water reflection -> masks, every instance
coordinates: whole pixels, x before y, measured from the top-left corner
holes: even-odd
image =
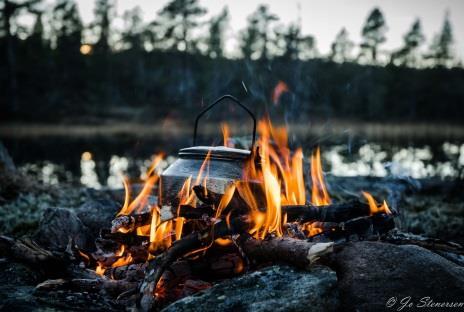
[[[430,146],[416,147],[394,148],[389,152],[377,144],[365,144],[358,149],[357,153],[351,154],[346,154],[347,146],[341,145],[330,147],[324,152],[325,161],[330,168],[330,173],[337,176],[370,176],[383,177],[387,176],[421,178],[432,177],[457,177],[463,169],[464,165],[464,144],[460,146],[455,144],[445,143],[441,146],[441,152],[446,156],[446,160],[438,160],[438,155],[434,155]]]
[[[370,176],[383,177],[387,176],[416,178],[437,177],[445,178],[450,177],[456,177],[464,173],[464,144],[460,145],[449,143],[445,143],[437,148],[433,148],[427,145],[419,147],[403,147],[395,146],[385,147],[379,144],[369,143],[355,149],[346,145],[335,145],[323,147],[323,162],[325,171],[336,176]],[[35,176],[44,183],[55,185],[61,183],[79,183],[88,187],[99,189],[103,187],[114,189],[122,187],[122,177],[128,175],[135,177],[145,178],[145,173],[151,163],[151,159],[133,159],[129,157],[117,155],[112,155],[108,161],[96,161],[94,156],[91,152],[85,151],[80,156],[80,172],[70,173],[63,165],[46,162],[24,165],[19,168],[23,171]],[[160,171],[164,169],[174,161],[175,157],[169,156],[157,167]],[[306,151],[307,156],[311,151]]]
[[[92,158],[92,154],[89,152],[85,152],[81,154],[80,166],[81,172],[80,177],[80,181],[82,185],[92,188],[98,189],[102,188],[100,183],[97,175],[95,171],[96,166],[95,162]]]

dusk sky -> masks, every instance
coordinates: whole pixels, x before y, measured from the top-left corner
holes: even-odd
[[[218,14],[224,6],[228,6],[230,14],[227,48],[231,52],[237,45],[237,36],[240,30],[246,26],[246,19],[256,8],[261,3],[268,4],[272,12],[278,15],[282,24],[287,24],[301,17],[302,30],[304,34],[311,34],[316,37],[318,50],[322,53],[328,52],[337,32],[343,27],[347,28],[351,38],[357,43],[361,41],[360,32],[369,11],[377,5],[385,14],[388,27],[387,42],[382,45],[381,49],[391,50],[399,47],[402,43],[402,38],[404,34],[410,27],[416,17],[421,19],[427,41],[423,48],[427,48],[435,34],[441,29],[446,10],[449,10],[454,33],[456,53],[461,57],[464,53],[464,0],[306,0],[246,0],[200,0],[201,5],[208,9],[208,13],[204,20],[208,19],[211,15]],[[120,16],[123,11],[138,6],[142,9],[146,22],[155,19],[157,12],[169,1],[163,0],[117,0],[117,11]],[[78,0],[78,4],[83,20],[87,23],[91,21],[93,17],[94,0]]]

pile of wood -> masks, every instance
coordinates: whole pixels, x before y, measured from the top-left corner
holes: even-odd
[[[347,241],[360,240],[379,240],[391,244],[415,244],[435,252],[456,263],[461,261],[464,249],[456,244],[399,233],[394,228],[394,214],[377,213],[372,215],[368,205],[357,200],[323,206],[303,205],[282,207],[282,213],[286,215],[283,238],[269,235],[264,239],[256,239],[248,234],[253,224],[244,201],[236,193],[221,215],[217,215],[217,208],[222,196],[198,186],[194,186],[199,202],[198,207],[182,206],[176,211],[161,211],[161,217],[163,221],[180,216],[185,218],[183,236],[167,248],[154,248],[147,237],[137,235],[137,228],[149,225],[152,220],[151,212],[118,216],[112,221],[111,228],[102,228],[95,242],[96,250],[82,250],[70,239],[66,250],[52,251],[43,248],[30,239],[12,239],[4,236],[0,237],[0,248],[2,256],[25,264],[44,275],[44,281],[36,286],[37,295],[65,291],[96,294],[120,306],[136,306],[142,310],[155,310],[181,298],[210,287],[217,282],[272,264],[286,264],[298,268],[305,269],[317,262],[331,266],[332,251],[343,249]],[[316,224],[320,230],[318,234],[310,236],[299,225],[309,222]]]
[[[233,276],[258,265],[284,263],[300,268],[306,268],[333,249],[334,243],[350,239],[353,235],[360,239],[382,235],[394,228],[394,216],[382,213],[371,215],[369,206],[359,201],[354,201],[317,207],[310,204],[305,205],[283,206],[282,213],[286,215],[287,222],[284,227],[285,232],[284,237],[269,236],[263,240],[254,239],[248,233],[254,224],[249,215],[249,208],[236,191],[219,217],[216,210],[223,196],[198,185],[192,188],[201,204],[196,206],[182,205],[172,212],[166,206],[161,213],[161,220],[165,221],[178,217],[185,218],[184,233],[181,239],[176,241],[167,249],[151,248],[150,244],[136,235],[136,229],[150,224],[152,217],[150,212],[139,214],[120,216],[113,220],[111,230],[102,231],[102,238],[131,246],[146,246],[151,258],[145,266],[144,277],[137,290],[129,293],[138,296],[137,301],[142,309],[149,310],[156,306],[176,299],[195,290],[200,290],[216,279]],[[316,223],[321,232],[311,237],[297,226],[306,223]],[[223,246],[213,243],[219,239],[228,239],[231,245]]]

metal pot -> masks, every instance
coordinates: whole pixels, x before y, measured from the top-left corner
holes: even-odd
[[[193,147],[184,148],[179,150],[178,154],[179,158],[161,174],[160,181],[159,205],[170,210],[177,207],[178,203],[178,195],[186,180],[192,176],[192,183],[198,175],[201,167],[208,153],[209,153],[209,160],[207,166],[204,170],[203,177],[208,176],[206,180],[206,187],[210,190],[222,194],[230,183],[241,180],[245,163],[251,157],[256,135],[256,119],[251,111],[234,97],[230,95],[224,95],[200,112],[196,118],[193,137]],[[253,133],[251,146],[249,150],[225,147],[223,146],[196,146],[198,124],[201,117],[212,108],[227,99],[230,100],[237,105],[246,111],[253,120]]]

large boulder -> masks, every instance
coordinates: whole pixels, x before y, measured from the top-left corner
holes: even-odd
[[[199,311],[205,312],[212,311],[295,311],[335,311],[338,307],[337,278],[335,272],[325,267],[317,267],[309,271],[298,271],[292,268],[284,266],[272,266],[243,276],[227,280],[195,295],[186,297],[166,307],[162,312]]]
[[[73,210],[65,208],[47,208],[44,212],[40,221],[39,228],[36,234],[36,239],[43,247],[54,249],[65,249],[70,239],[73,239],[75,244],[81,248],[89,249],[94,244],[89,234],[89,230],[82,222]]]
[[[401,300],[407,301],[409,297],[415,307],[428,297],[435,302],[464,302],[464,267],[459,266],[432,252],[418,246],[408,245],[400,246],[377,242],[357,242],[348,244],[335,254],[333,259],[339,281],[340,298],[343,309],[349,311],[377,311],[399,309]]]

